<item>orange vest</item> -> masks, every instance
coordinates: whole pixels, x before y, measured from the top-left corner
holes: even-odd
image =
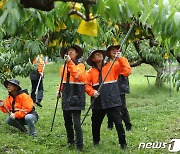
[[[38,70],[39,74],[43,72],[43,68],[45,63],[44,62],[42,58],[40,57],[39,57],[38,61],[36,57],[33,61],[33,64],[37,64],[38,66]]]
[[[65,110],[83,110],[85,107],[85,90],[86,74],[85,67],[83,63],[79,63],[75,65],[73,61],[71,61],[67,63],[67,66],[65,66],[65,70],[63,79],[62,90],[61,88],[62,94],[62,109]],[[60,75],[62,78],[62,74],[64,66],[62,66],[60,70]],[[68,72],[67,70],[68,68]],[[68,76],[67,75],[68,73]],[[67,79],[68,78],[68,81]]]
[[[25,93],[22,93],[18,94],[15,98],[15,102],[14,106],[15,114],[14,112],[15,118],[20,119],[21,119],[30,112],[32,111],[33,107],[33,101],[29,95]],[[12,110],[13,97],[9,95],[4,103],[4,105],[10,113]],[[8,113],[7,112],[4,107],[0,107],[0,111],[1,109],[4,113]]]
[[[131,72],[131,68],[129,64],[127,59],[123,57],[122,57],[118,59],[117,59],[113,65],[113,66],[110,71],[104,83],[105,84],[107,84],[117,82],[118,76],[121,74],[128,77]],[[95,91],[97,90],[93,89],[94,86],[98,86],[99,84],[99,70],[97,68],[93,67],[87,73],[87,78],[86,91],[88,95],[93,96]],[[102,71],[102,79],[103,81],[112,63],[112,60],[105,65],[103,67],[101,71]]]

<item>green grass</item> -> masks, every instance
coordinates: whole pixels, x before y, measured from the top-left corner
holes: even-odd
[[[168,148],[162,149],[138,149],[139,144],[143,142],[147,143],[150,142],[170,142],[171,139],[176,138],[180,138],[180,109],[179,111],[180,103],[180,95],[174,89],[170,98],[168,85],[162,88],[158,88],[154,86],[155,80],[154,78],[150,78],[150,87],[148,84],[144,74],[155,74],[154,69],[147,65],[143,65],[133,69],[132,75],[130,77],[130,83],[131,93],[127,95],[127,105],[133,126],[132,132],[126,132],[126,137],[128,145],[126,153],[138,154],[141,153],[168,153]],[[63,116],[62,118],[61,102],[59,101],[53,132],[50,134],[50,130],[56,102],[56,91],[60,81],[59,72],[60,63],[55,64],[48,64],[45,70],[44,87],[44,98],[42,104],[43,108],[35,107],[40,116],[40,118],[36,125],[38,136],[35,140],[26,134],[22,134],[17,130],[11,127],[5,123],[6,115],[0,112],[0,153],[8,153],[12,154],[27,153],[27,154],[34,153],[42,154],[77,153],[75,149],[67,149],[65,148],[67,140],[64,125]],[[114,128],[112,131],[107,129],[107,118],[104,119],[101,130],[101,142],[98,147],[94,148],[92,143],[91,124],[91,111],[85,121],[83,126],[84,144],[84,153],[92,154],[96,153],[101,154],[107,153],[111,154],[124,153],[120,148],[118,144],[117,134]],[[29,78],[22,78],[18,77],[21,83],[22,88],[26,88],[30,91],[31,87]],[[1,84],[0,92],[1,96],[0,98],[4,100],[8,94],[6,90]],[[86,97],[86,110],[82,112],[82,118],[83,118],[90,104],[89,100],[89,96]]]

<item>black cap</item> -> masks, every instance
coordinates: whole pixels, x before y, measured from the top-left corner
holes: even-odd
[[[72,45],[74,46],[70,46],[66,48],[64,47],[61,48],[60,54],[63,59],[64,57],[64,55],[67,54],[68,49],[71,48],[75,49],[78,54],[77,57],[78,60],[83,54],[83,52],[82,48],[77,45]]]
[[[95,64],[92,60],[92,56],[95,52],[99,52],[102,53],[102,54],[105,59],[106,53],[106,51],[104,50],[92,50],[89,55],[88,59],[86,61],[88,65],[93,66]]]
[[[4,82],[4,86],[7,88],[8,84],[9,83],[13,84],[17,86],[18,86],[18,90],[21,90],[21,87],[19,86],[20,82],[18,80],[14,79],[9,79],[11,80],[7,80]]]
[[[120,45],[115,45],[117,46],[112,45],[108,47],[107,50],[107,56],[110,57],[110,53],[109,53],[112,48],[116,48],[118,51],[120,47]]]

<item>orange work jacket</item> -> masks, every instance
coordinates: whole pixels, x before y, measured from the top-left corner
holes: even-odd
[[[102,109],[109,108],[119,106],[121,105],[119,90],[117,82],[118,76],[121,74],[125,76],[128,76],[131,72],[131,68],[126,58],[122,57],[118,59],[117,59],[114,64],[109,73],[100,91],[100,95],[97,99],[96,97],[93,107],[94,108],[99,109],[104,108]],[[87,94],[91,96],[93,96],[96,90],[97,91],[98,90],[100,83],[99,84],[100,74],[101,72],[102,80],[103,81],[112,63],[112,61],[109,62],[103,66],[101,70],[98,70],[97,67],[92,67],[87,73],[87,81],[85,89]]]
[[[4,106],[7,108],[1,107],[0,106],[0,110],[4,112],[5,113],[7,113],[6,109],[8,110],[10,112],[14,112],[14,113],[15,118],[20,119],[24,118],[25,116],[26,115],[32,111],[33,109],[33,101],[29,95],[24,91],[26,90],[22,90],[15,98],[14,100],[10,94],[7,98],[4,103]],[[15,103],[14,106],[14,111],[13,110],[12,105],[13,107],[13,99]]]
[[[43,72],[43,68],[45,64],[42,58],[38,58],[40,59],[38,61],[36,58],[33,60],[33,64],[37,64],[38,66],[38,68],[37,69],[39,74]]]
[[[62,89],[61,88],[62,94],[62,106],[63,110],[81,110],[85,108],[85,90],[86,74],[85,67],[83,63],[77,63],[79,62],[73,63],[75,62],[71,61],[66,64],[64,73]],[[60,76],[62,77],[64,67],[63,65],[60,69]]]

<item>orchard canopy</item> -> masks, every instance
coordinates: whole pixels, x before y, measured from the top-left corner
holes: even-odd
[[[178,90],[180,86],[180,72],[179,68],[180,58],[180,5],[179,0],[0,0],[0,37],[1,41],[0,46],[0,79],[2,83],[7,78],[13,77],[17,75],[28,76],[30,70],[34,69],[32,63],[32,59],[40,53],[54,60],[58,57],[61,47],[76,44],[80,45],[85,50],[85,59],[89,51],[95,48],[101,49],[105,49],[110,45],[115,45],[120,44],[134,21],[135,25],[123,48],[123,53],[128,59],[132,67],[138,66],[142,63],[150,64],[157,72],[157,76],[161,78],[165,73],[167,62],[171,61],[175,69],[172,73],[173,77],[172,79],[175,87],[176,86]]]

